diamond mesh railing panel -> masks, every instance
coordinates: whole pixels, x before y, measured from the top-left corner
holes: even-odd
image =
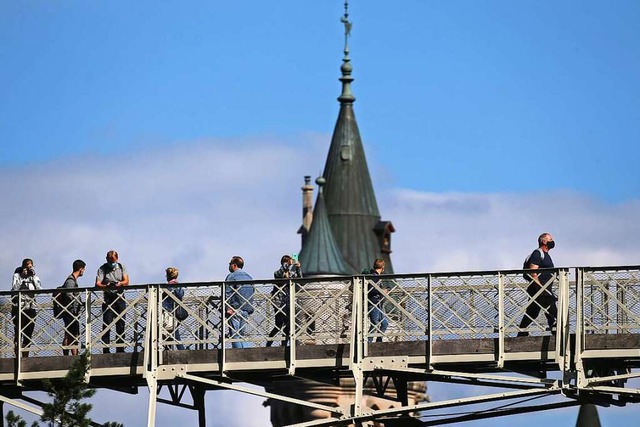
[[[498,296],[497,275],[472,275],[467,277],[463,276],[432,276],[432,335],[434,340],[448,339],[495,338],[497,332],[498,322]]]
[[[222,321],[223,315],[221,298],[222,284],[208,285],[199,284],[198,286],[192,285],[180,285],[184,291],[182,302],[174,296],[169,287],[164,286],[159,288],[158,298],[159,328],[159,342],[162,348],[169,349],[209,349],[220,348],[221,342]],[[162,317],[163,310],[162,301],[166,298],[170,298],[175,307],[172,314],[175,318],[176,307],[181,307],[187,311],[187,318],[181,321],[177,321],[172,333],[168,331]]]
[[[351,336],[353,289],[351,279],[335,279],[333,280],[313,281],[299,280],[295,290],[295,329],[292,333],[297,337],[298,345],[326,344],[349,343]]]
[[[385,277],[380,280],[367,276],[365,280],[364,303],[367,316],[365,316],[365,335],[374,339],[380,337],[385,341],[412,341],[428,339],[428,322],[429,310],[428,277],[397,278]],[[383,293],[384,297],[377,307],[382,308],[389,321],[389,328],[383,334],[379,327],[372,327],[369,319],[374,304],[367,298],[368,290],[372,287]]]
[[[7,296],[0,296],[0,358],[7,358],[14,357],[14,336],[15,330],[12,318],[12,305],[10,296],[6,295]]]
[[[546,314],[552,314],[552,307],[558,307],[557,291],[558,283],[558,270],[549,271],[552,277],[539,287],[533,281],[524,279],[521,272],[503,275],[505,293],[504,297],[505,305],[505,333],[510,334],[519,332],[534,336],[552,334]],[[535,317],[527,314],[527,310],[534,308],[537,308],[538,313]],[[527,326],[521,327],[521,323],[527,317],[531,323]],[[553,302],[549,303],[550,298]]]
[[[88,301],[88,324],[92,353],[98,353],[111,351],[132,352],[140,352],[146,344],[146,324],[148,312],[148,293],[146,288],[133,288],[125,288],[125,289],[115,297],[115,302],[107,304],[105,300],[106,292],[95,289],[89,290],[87,295]],[[113,312],[113,319],[106,325],[104,316],[108,309]],[[119,320],[124,324],[122,333],[117,332]],[[108,332],[110,339],[109,343],[104,342]],[[120,304],[122,308],[117,307],[116,304]]]
[[[585,270],[583,277],[583,293],[582,304],[584,328],[585,333],[610,334],[640,333],[640,271],[636,270],[616,269],[605,269],[601,270]]]

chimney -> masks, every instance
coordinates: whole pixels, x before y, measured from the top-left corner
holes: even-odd
[[[310,230],[313,219],[313,187],[311,184],[311,176],[304,176],[305,183],[303,187],[301,187],[302,193],[302,206],[303,220],[302,225],[298,231],[299,234],[301,234],[302,245],[304,245],[305,239]]]

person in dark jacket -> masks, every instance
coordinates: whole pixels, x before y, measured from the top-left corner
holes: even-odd
[[[552,285],[555,279],[555,274],[551,271],[544,271],[540,273],[529,272],[530,281],[527,291],[530,298],[528,306],[519,326],[519,331],[517,336],[528,336],[529,332],[526,330],[537,317],[542,309],[547,320],[549,330],[552,331],[556,325],[557,313],[556,298],[552,291]],[[532,270],[554,268],[554,263],[548,251],[555,247],[555,242],[551,233],[542,233],[538,239],[538,249],[534,250],[527,260],[525,267]]]
[[[62,294],[63,298],[65,310],[62,314],[62,318],[64,323],[63,354],[67,355],[70,350],[71,355],[78,355],[78,347],[80,331],[80,326],[78,316],[82,308],[80,297],[77,292],[69,292]],[[83,276],[87,264],[81,260],[75,260],[72,265],[72,272],[65,281],[62,287],[67,289],[74,288],[78,288],[78,279]],[[68,348],[70,345],[72,348]]]
[[[290,295],[288,282],[282,282],[274,284],[271,293],[271,300],[275,314],[275,325],[268,337],[272,338],[281,331],[287,336],[289,335],[289,303]],[[274,279],[293,279],[302,277],[300,262],[287,255],[281,256],[280,267],[274,274]],[[288,339],[282,340],[281,346],[286,346]],[[266,346],[270,347],[274,341],[268,340]]]
[[[368,283],[368,294],[367,294],[369,305],[368,310],[370,324],[369,335],[369,342],[373,342],[373,334],[384,334],[388,326],[388,320],[383,308],[383,304],[384,294],[375,286],[379,286],[380,282],[380,278],[372,278],[372,283]],[[368,275],[377,276],[383,274],[385,265],[384,259],[376,259],[373,264],[373,268],[368,271]],[[382,342],[382,336],[378,336],[375,342]]]

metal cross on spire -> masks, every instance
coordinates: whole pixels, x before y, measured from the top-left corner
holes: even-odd
[[[344,6],[345,10],[344,14],[341,18],[340,21],[344,24],[345,28],[345,53],[348,52],[348,38],[349,38],[352,26],[352,21],[351,23],[348,19],[349,16],[348,11],[348,0],[345,0]]]

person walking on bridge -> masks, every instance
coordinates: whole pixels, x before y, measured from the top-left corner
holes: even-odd
[[[111,340],[110,331],[110,326],[116,318],[116,342],[118,345],[115,352],[124,352],[125,318],[124,313],[126,309],[126,302],[124,296],[124,287],[129,286],[129,277],[125,266],[118,261],[119,257],[115,250],[111,250],[107,252],[106,259],[107,262],[100,266],[97,272],[95,286],[104,290],[104,302],[102,307],[103,313],[103,333],[102,340],[104,344],[103,353],[109,353]]]
[[[552,283],[555,278],[555,274],[551,271],[544,271],[539,273],[527,273],[530,283],[526,290],[529,297],[529,303],[524,316],[520,323],[517,336],[527,336],[530,334],[525,330],[538,316],[542,308],[548,323],[550,332],[556,325],[557,314],[556,299],[552,292]],[[542,233],[538,239],[538,249],[534,250],[525,262],[524,267],[532,270],[541,269],[554,268],[554,263],[548,251],[555,247],[555,242],[551,233]]]
[[[225,300],[226,302],[225,311],[228,321],[230,330],[228,336],[233,339],[240,339],[244,337],[247,320],[254,311],[253,303],[254,285],[246,283],[233,283],[236,282],[243,282],[253,280],[251,276],[242,270],[244,266],[244,260],[239,256],[233,256],[229,263],[229,273],[225,280],[226,284],[225,289]],[[241,341],[235,341],[231,343],[233,348],[246,348],[248,343]]]

